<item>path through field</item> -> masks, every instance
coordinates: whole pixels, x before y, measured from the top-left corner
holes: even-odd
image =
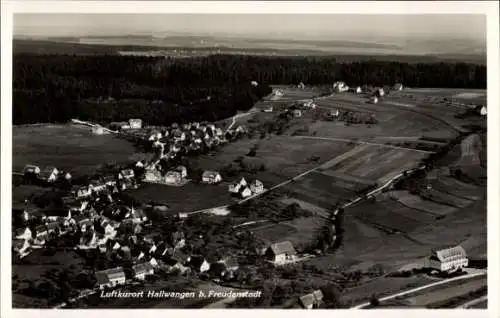
[[[435,286],[444,285],[453,281],[468,279],[469,278],[482,276],[486,275],[486,271],[481,271],[483,272],[479,272],[456,277],[433,283],[419,287],[408,290],[380,298],[379,301],[384,301],[396,298],[402,296],[409,295],[416,292],[430,288]],[[362,309],[370,305],[369,301],[364,303],[350,308],[352,309]]]

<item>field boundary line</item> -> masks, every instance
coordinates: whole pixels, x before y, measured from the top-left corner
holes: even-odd
[[[290,136],[295,138],[310,139],[325,140],[329,141],[350,142],[359,144],[370,145],[388,148],[396,149],[400,149],[410,151],[418,152],[428,154],[432,154],[436,152],[416,149],[397,146],[385,144],[363,141],[352,139],[335,138],[331,137],[324,137],[306,136],[302,136],[298,135],[300,136]]]
[[[488,273],[484,272],[478,272],[480,273],[467,274],[467,275],[450,278],[442,281],[436,282],[415,288],[387,296],[380,298],[379,301],[384,301],[396,298],[401,296],[405,296],[423,290],[430,288],[435,286],[444,285],[453,281],[461,280],[475,277],[484,276]],[[353,309],[363,309],[363,307],[369,306],[371,302],[366,302],[364,303],[350,308]]]

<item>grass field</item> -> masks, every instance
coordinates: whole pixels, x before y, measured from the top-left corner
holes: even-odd
[[[421,194],[422,197],[429,200],[439,203],[449,205],[460,208],[470,205],[474,201],[467,199],[462,198],[434,189],[430,189]]]
[[[314,238],[317,232],[318,228],[324,224],[324,219],[317,217],[305,217],[287,221],[277,224],[268,224],[252,229],[252,231],[256,236],[258,238],[269,244],[285,241],[290,241],[295,247],[300,249],[300,247],[309,242]]]
[[[202,170],[220,170],[222,169],[239,157],[243,156],[245,164],[249,166],[258,167],[265,165],[266,171],[257,175],[266,185],[273,185],[282,182],[314,167],[320,163],[351,149],[353,146],[343,142],[336,142],[333,147],[330,141],[314,140],[315,141],[306,140],[293,139],[283,136],[271,136],[265,139],[242,139],[228,145],[223,148],[214,155],[201,156],[193,159],[192,166]],[[246,156],[254,145],[258,146],[255,156],[252,157]],[[318,162],[310,160],[313,157],[317,157]],[[222,175],[223,179],[226,177]]]
[[[410,150],[398,149],[389,149],[377,146],[367,145],[358,146],[361,150],[356,152],[351,156],[349,156],[343,160],[329,164],[329,170],[359,177],[369,180],[377,180],[381,182],[385,181],[404,170],[416,167],[421,159],[425,157],[426,153],[421,153]]]
[[[437,216],[438,215],[446,215],[455,211],[456,209],[452,206],[440,204],[432,201],[426,200],[419,196],[411,194],[407,191],[393,191],[390,195],[399,202],[403,205],[408,207],[412,209],[424,212]]]
[[[194,182],[190,182],[183,186],[178,187],[156,184],[144,184],[139,189],[127,191],[130,196],[140,202],[145,203],[152,201],[167,205],[170,209],[165,213],[172,214],[183,212],[189,212],[197,210],[204,209],[231,203],[233,200],[228,191],[228,184],[224,183],[213,185],[198,184]]]
[[[134,146],[127,141],[119,139],[112,135],[97,136],[92,134],[89,128],[70,125],[41,125],[39,126],[21,126],[13,128],[13,171],[22,171],[26,164],[36,164],[42,167],[52,165],[70,172],[75,176],[91,173],[106,163],[126,163],[136,158]]]
[[[467,282],[462,281],[458,284],[454,284],[451,286],[439,286],[442,288],[436,288],[432,290],[425,290],[425,293],[421,293],[420,295],[412,296],[406,299],[412,305],[422,307],[435,303],[456,297],[461,296],[479,289],[487,284],[487,280],[486,277],[480,277],[482,278],[466,281]]]

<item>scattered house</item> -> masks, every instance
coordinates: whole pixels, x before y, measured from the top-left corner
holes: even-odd
[[[72,175],[68,172],[67,171],[64,175],[64,178],[66,181],[70,181],[72,179]]]
[[[173,132],[174,141],[184,141],[186,138],[186,134],[182,130],[178,129]]]
[[[32,238],[32,234],[33,234],[29,227],[27,227],[20,229],[16,230],[16,234],[15,238],[17,239],[21,239],[28,240]]]
[[[194,256],[190,258],[189,262],[189,266],[198,272],[202,273],[208,271],[210,268],[210,263],[208,263],[204,257],[200,256]]]
[[[164,178],[164,182],[167,184],[178,184],[182,182],[182,177],[181,172],[177,171],[168,171],[165,176]]]
[[[288,263],[294,262],[296,259],[297,252],[290,241],[283,241],[285,242],[275,243],[268,247],[265,253],[265,258],[277,265],[282,265]]]
[[[56,181],[59,175],[59,170],[56,168],[52,166],[47,166],[49,167],[46,167],[41,171],[39,175],[40,179],[41,179],[47,182],[51,183]]]
[[[250,185],[250,189],[252,192],[253,193],[259,193],[263,191],[264,191],[264,187],[263,183],[259,180],[254,180]]]
[[[150,265],[154,268],[155,268],[159,267],[159,263],[158,262],[155,258],[151,258],[149,262]]]
[[[110,175],[106,176],[105,175],[102,179],[103,183],[110,187],[115,186],[117,182],[114,176]]]
[[[249,187],[241,187],[239,193],[239,194],[241,197],[242,198],[246,198],[251,196],[252,194],[252,192]]]
[[[43,239],[47,237],[48,235],[48,231],[46,226],[44,225],[40,225],[35,227],[36,238],[41,239]]]
[[[486,106],[485,107],[484,105],[480,108],[479,113],[481,116],[486,116],[487,114],[487,110]]]
[[[91,188],[88,186],[83,186],[78,188],[77,187],[76,193],[76,197],[79,199],[89,197],[92,193]]]
[[[39,175],[41,171],[39,167],[35,165],[28,164],[23,168],[25,169],[23,171],[25,175]]]
[[[272,112],[273,112],[273,106],[271,105],[263,109],[264,112],[269,112],[267,113]]]
[[[329,115],[334,118],[338,118],[340,114],[339,110],[338,109],[334,111],[331,111]]]
[[[174,248],[175,249],[179,249],[183,248],[186,244],[185,236],[184,232],[178,231],[175,232],[171,234],[173,235],[171,236],[172,240],[172,245]]]
[[[131,169],[126,169],[121,171],[120,171],[118,175],[118,179],[121,180],[130,180],[134,178],[135,176],[135,174],[133,170]]]
[[[381,97],[383,97],[385,94],[385,92],[383,88],[378,88],[376,92],[376,96]]]
[[[403,89],[403,84],[399,83],[396,83],[393,88],[393,90],[398,91],[402,91]]]
[[[238,182],[234,183],[230,185],[229,186],[229,192],[234,193],[232,194],[237,194],[239,193],[241,188],[244,187],[246,187],[248,185],[246,180],[243,178]]]
[[[147,169],[145,173],[144,174],[143,181],[146,182],[161,182],[161,181],[163,178],[161,172],[156,169],[152,168],[154,169]]]
[[[14,239],[12,245],[13,251],[21,258],[29,254],[31,249],[31,245],[28,240],[20,239]]]
[[[141,129],[143,124],[141,119],[129,119],[129,125],[131,129]]]
[[[95,275],[97,279],[96,285],[101,289],[103,289],[106,287],[116,287],[114,286],[125,284],[126,278],[125,273],[122,267],[118,267],[110,269],[96,272]]]
[[[251,81],[251,85],[255,87],[258,86],[258,82],[256,81]]]
[[[464,248],[460,245],[457,246],[448,248],[440,250],[433,251],[432,255],[428,258],[428,267],[436,269],[443,272],[450,272],[460,268],[467,267],[468,265],[468,258]]]
[[[187,171],[186,167],[182,166],[177,166],[175,170],[179,172],[181,174],[181,178],[186,178],[187,176]]]
[[[215,171],[207,170],[208,171],[204,171],[202,175],[202,182],[210,184],[214,184],[218,183],[222,181],[222,177],[221,177],[220,173],[219,173]]]
[[[305,86],[303,82],[300,82],[297,86],[297,88],[302,89],[306,88],[305,87]]]
[[[323,294],[321,290],[315,290],[314,292],[300,297],[299,300],[300,305],[305,309],[309,309],[318,308],[323,304]]]
[[[376,96],[372,96],[369,101],[369,102],[373,104],[377,104],[378,102],[378,97]]]
[[[149,262],[145,262],[132,266],[132,268],[133,274],[135,279],[145,280],[146,276],[153,275],[154,273],[154,268]]]
[[[283,96],[284,94],[282,90],[278,89],[273,89],[273,95],[276,96]]]
[[[334,91],[338,93],[348,91],[349,87],[343,82],[342,81],[338,81],[333,84],[333,87]]]
[[[353,89],[353,91],[355,94],[359,94],[362,93],[362,88],[359,86],[357,86],[357,87]]]
[[[302,116],[302,114],[301,110],[296,109],[294,110],[293,111],[293,116],[296,118],[298,118]]]
[[[92,193],[98,193],[107,190],[108,185],[107,187],[106,183],[102,182],[99,180],[91,180],[89,185],[89,189],[90,189]]]

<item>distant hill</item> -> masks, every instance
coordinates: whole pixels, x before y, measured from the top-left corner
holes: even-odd
[[[229,54],[283,56],[334,56],[340,61],[358,61],[371,59],[385,61],[417,62],[456,61],[482,64],[486,64],[486,54],[448,54],[444,53],[432,54],[405,54],[399,46],[382,44],[347,41],[310,41],[245,39],[233,41],[218,42],[209,37],[178,36],[159,38],[148,36],[104,36],[102,37],[87,37],[83,38],[69,37],[50,38],[41,40],[21,39],[14,39],[13,44],[14,54],[24,53],[37,54],[101,55],[106,54],[169,56],[177,57],[198,56],[213,54]]]

